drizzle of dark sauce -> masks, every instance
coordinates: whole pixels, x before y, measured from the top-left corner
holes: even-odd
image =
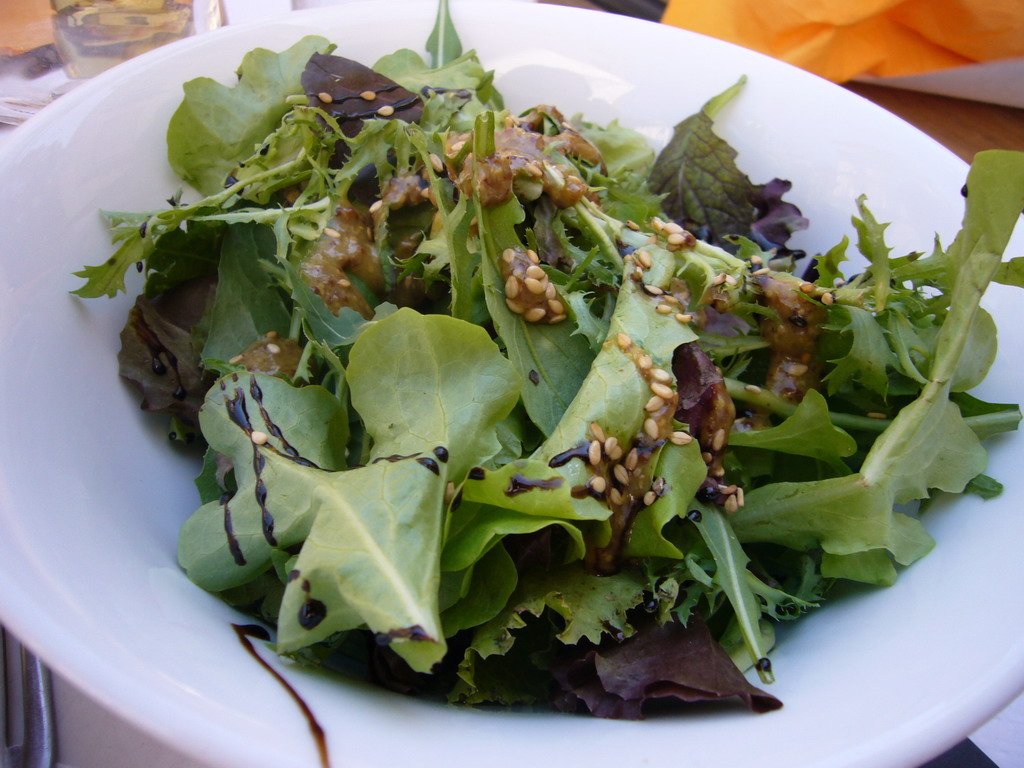
[[[770,672],[772,667],[770,660],[766,657],[761,657],[756,663],[756,668],[761,671]]]
[[[163,343],[158,336],[146,322],[141,311],[134,307],[130,313],[130,317],[133,322],[137,338],[147,349],[151,357],[151,369],[155,375],[162,376],[166,374],[169,369],[173,371],[177,384],[172,396],[179,400],[184,400],[187,395],[178,366],[178,361],[176,357]]]
[[[440,474],[439,466],[434,459],[427,457],[424,457],[416,459],[417,462],[428,469],[436,475]]]
[[[590,497],[600,501],[604,501],[606,497],[606,493],[600,493],[594,490],[588,483],[583,485],[574,486],[571,490],[572,497],[576,499],[581,499]]]
[[[509,485],[504,492],[506,496],[512,497],[536,489],[552,489],[560,487],[564,482],[564,478],[560,477],[555,477],[545,480],[528,478],[519,473],[515,473],[509,480]]]
[[[396,639],[407,639],[414,642],[418,642],[433,641],[429,634],[419,625],[414,625],[410,627],[393,629],[385,633],[378,633],[374,636],[377,646],[386,646]]]
[[[443,463],[447,463],[449,457],[449,453],[447,449],[443,446],[437,446],[433,452],[437,459]]]
[[[270,641],[270,634],[264,627],[257,625],[243,625],[231,624],[240,642],[249,654],[282,685],[299,707],[308,723],[309,729],[315,741],[322,768],[330,768],[330,761],[325,733],[309,706],[290,683],[275,669],[259,655],[249,638],[254,638],[261,641]]]
[[[224,493],[221,498],[221,503],[223,507],[224,527],[228,542],[229,550],[235,563],[239,566],[244,566],[248,563],[245,558],[233,529],[233,525],[229,503],[231,498],[231,494]]]
[[[298,613],[298,621],[301,626],[308,631],[313,629],[319,625],[327,616],[327,607],[323,602],[309,597],[301,606]]]
[[[375,464],[384,461],[392,463],[407,459],[416,457],[421,454],[418,452],[413,454],[407,455],[393,454],[388,456],[378,457],[372,460],[370,464]]]
[[[687,513],[687,518],[691,521],[695,523],[699,523],[702,519],[702,513],[698,510],[692,510]]]
[[[531,369],[528,374],[528,377],[531,383],[535,385],[538,385],[540,381],[540,375],[535,369]]]
[[[585,441],[572,448],[557,454],[550,459],[548,463],[550,468],[555,468],[563,466],[569,463],[572,459],[577,458],[587,462],[589,443]]]
[[[470,469],[468,475],[468,479],[473,480],[483,480],[486,476],[486,470],[480,467],[474,467]]]

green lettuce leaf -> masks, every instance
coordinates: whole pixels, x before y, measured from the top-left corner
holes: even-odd
[[[238,82],[233,86],[225,86],[210,78],[197,78],[184,84],[185,98],[170,120],[167,136],[169,161],[174,171],[203,194],[211,195],[223,188],[226,177],[239,162],[250,156],[262,140],[274,130],[290,108],[286,97],[301,94],[300,76],[311,54],[328,52],[334,46],[322,37],[307,36],[282,53],[276,53],[258,48],[245,55],[238,71]]]

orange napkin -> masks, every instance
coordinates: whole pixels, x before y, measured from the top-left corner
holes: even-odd
[[[0,26],[0,55],[13,56],[53,42],[52,11],[48,0],[2,0],[2,19]]]
[[[886,77],[918,74],[970,64],[1024,56],[1024,2],[1020,0],[669,0],[662,21],[754,49],[840,83],[865,74]]]

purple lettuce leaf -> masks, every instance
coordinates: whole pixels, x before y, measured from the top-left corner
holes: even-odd
[[[552,706],[560,711],[575,712],[582,703],[594,716],[616,719],[643,720],[645,706],[657,702],[691,703],[738,698],[753,712],[762,713],[780,708],[782,704],[778,699],[749,683],[724,650],[714,639],[702,621],[693,616],[686,627],[673,621],[660,626],[653,621],[641,627],[636,634],[619,644],[606,644],[553,664],[551,670],[559,688],[552,698]]]

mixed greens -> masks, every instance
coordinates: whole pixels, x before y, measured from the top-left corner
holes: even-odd
[[[203,78],[189,82],[168,130],[169,163],[202,197],[189,203],[177,192],[162,211],[108,214],[118,248],[107,262],[81,271],[83,298],[116,294],[134,264],[146,280],[122,334],[121,371],[143,391],[145,409],[170,415],[172,439],[205,447],[197,509],[180,532],[179,560],[194,583],[276,627],[275,649],[303,662],[356,671],[398,691],[440,694],[463,704],[532,704],[637,719],[651,700],[696,701],[739,697],[756,712],[782,705],[743,676],[752,667],[767,684],[775,625],[814,610],[839,579],[886,586],[934,545],[911,504],[941,492],[998,495],[999,481],[986,476],[983,438],[1018,427],[1019,408],[971,397],[996,355],[995,326],[979,302],[988,283],[1024,284],[1023,258],[1000,260],[1024,203],[1024,154],[982,152],[969,172],[963,229],[950,245],[894,258],[864,198],[856,201],[857,248],[868,266],[844,278],[849,241],[811,258],[786,247],[791,233],[807,226],[780,179],[755,185],[736,166],[736,153],[713,131],[716,112],[742,91],[742,81],[681,124],[657,157],[641,136],[618,122],[603,127],[543,105],[512,114],[474,53],[464,53],[442,3],[426,61],[409,49],[386,56],[369,68],[334,54],[328,40],[309,36],[280,54],[258,49],[245,56],[233,88]]]

